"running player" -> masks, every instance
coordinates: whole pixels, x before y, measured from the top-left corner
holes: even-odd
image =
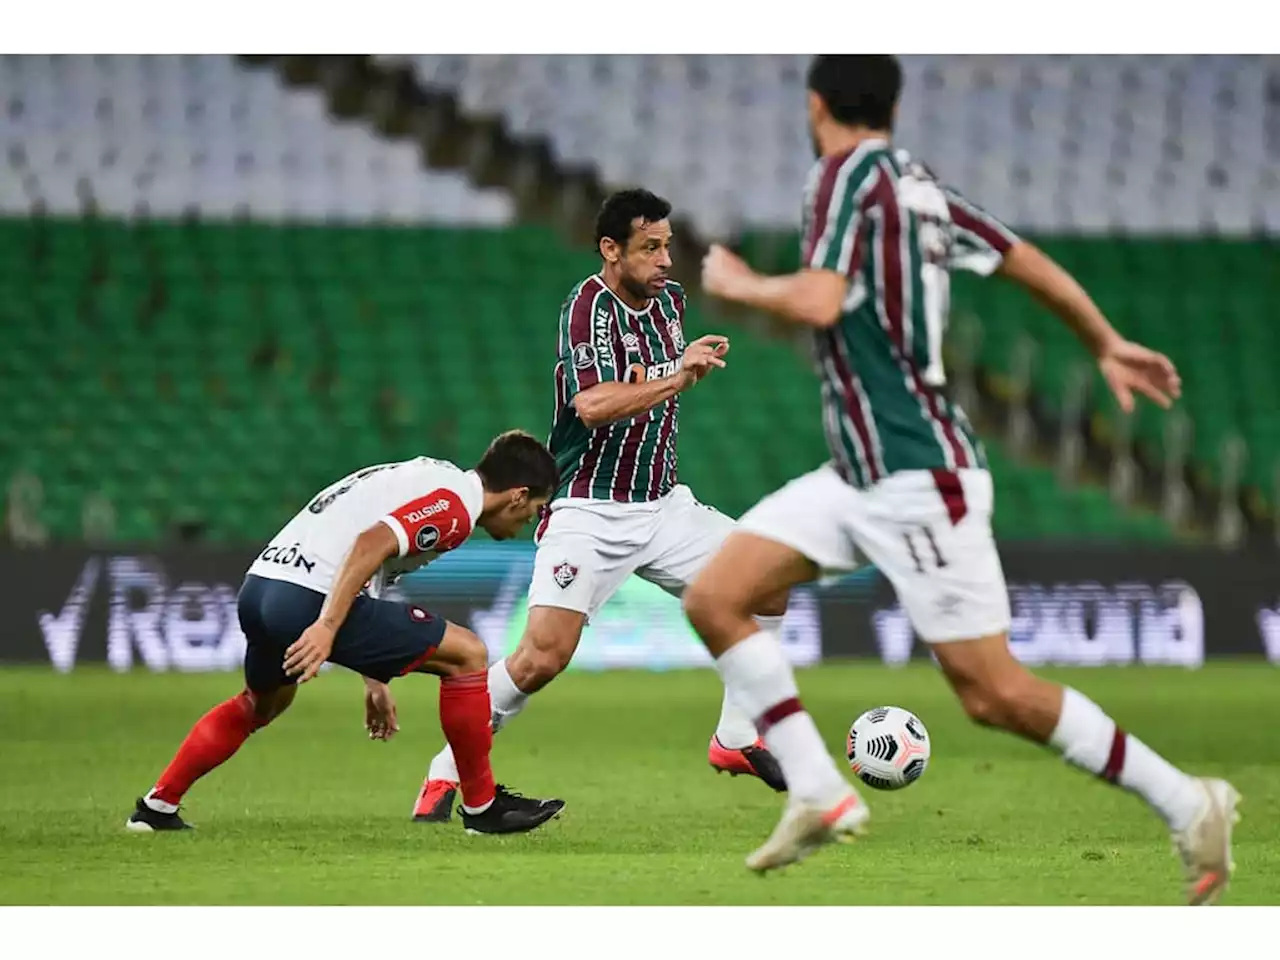
[[[494,783],[489,757],[492,740],[485,645],[473,633],[437,618],[418,606],[378,599],[385,586],[400,574],[420,567],[463,543],[479,525],[496,539],[510,538],[532,519],[557,486],[557,468],[548,450],[530,435],[514,430],[496,438],[473,471],[425,457],[363,468],[323,490],[282,529],[251,565],[239,594],[238,615],[247,643],[244,665],[246,690],[209,711],[197,722],[156,784],[138,803],[126,826],[136,832],[187,829],[177,809],[194,782],[230,758],[250,735],[269,724],[292,704],[299,683],[311,680],[328,660],[364,675],[366,688],[366,726],[372,739],[389,739],[399,729],[388,682],[413,671],[440,675],[439,713],[444,733],[459,760],[463,825],[473,833],[511,833],[532,830],[560,812],[563,801],[527,799]]]
[[[990,524],[994,493],[981,446],[963,413],[947,397],[940,348],[948,311],[950,269],[1001,274],[1026,288],[1079,335],[1125,412],[1140,392],[1166,409],[1180,393],[1179,376],[1167,358],[1119,336],[1078,284],[1048,257],[948,187],[889,141],[902,81],[899,64],[889,56],[822,56],[813,62],[808,79],[808,115],[818,157],[804,194],[802,269],[788,276],[760,276],[727,250],[713,246],[703,263],[703,285],[712,295],[760,308],[812,330],[831,461],[786,485],[754,507],[684,596],[684,609],[714,656],[727,688],[756,720],[790,785],[790,803],[772,837],[746,860],[757,871],[796,861],[824,842],[861,832],[868,810],[837,769],[800,701],[790,667],[774,639],[759,633],[750,616],[763,600],[865,556],[890,578],[918,635],[929,645],[971,719],[1049,745],[1069,762],[1143,797],[1167,823],[1186,867],[1191,903],[1213,902],[1229,880],[1237,792],[1226,781],[1190,777],[1126,732],[1084,694],[1035,677],[1012,655],[1008,643],[1011,611]]]
[[[671,265],[670,204],[646,190],[626,190],[607,198],[599,213],[595,232],[603,268],[577,285],[562,306],[555,380],[555,413],[549,444],[560,468],[560,485],[539,526],[526,629],[514,653],[491,666],[489,676],[495,731],[522,710],[529,696],[541,689],[569,665],[584,626],[633,572],[678,596],[734,526],[731,518],[699,502],[676,477],[679,397],[715,367],[725,367],[726,337],[705,336],[686,346],[683,330],[685,292],[668,275]],[[750,720],[725,694],[717,729],[708,746],[709,763],[716,770],[759,777],[776,790],[785,790],[785,781]],[[459,776],[452,750],[447,747],[434,758],[414,808],[415,820],[448,820]],[[786,590],[761,600],[754,611],[761,629],[779,631],[787,600]]]

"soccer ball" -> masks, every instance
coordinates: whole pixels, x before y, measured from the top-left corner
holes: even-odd
[[[851,725],[847,740],[847,758],[851,769],[867,786],[882,790],[898,790],[917,780],[925,771],[931,752],[927,730],[921,720],[911,712],[897,706],[883,706],[866,711]]]

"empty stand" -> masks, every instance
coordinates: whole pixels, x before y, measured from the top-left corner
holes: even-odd
[[[108,215],[165,217],[193,212],[208,219],[250,213],[257,220],[379,221],[500,224],[512,221],[515,207],[505,191],[474,188],[462,173],[425,170],[416,145],[385,140],[360,123],[332,120],[319,91],[287,88],[270,69],[248,69],[230,56],[0,56],[0,213],[22,214],[41,209],[61,216],[93,211]]]
[[[1280,232],[1280,57],[1227,56],[915,56],[903,57],[906,85],[897,131],[898,141],[971,195],[1022,229],[1078,233]],[[806,56],[497,56],[421,55],[379,58],[385,62],[409,62],[422,85],[454,92],[467,113],[501,116],[517,136],[546,138],[561,164],[594,167],[608,185],[642,183],[670,197],[709,236],[799,223],[798,190],[812,158],[804,111]]]
[[[259,541],[316,489],[357,465],[427,452],[469,463],[494,433],[517,425],[543,435],[550,423],[556,311],[569,288],[599,264],[590,251],[569,248],[549,229],[509,225],[515,211],[509,195],[421,166],[417,147],[380,138],[361,123],[333,120],[318,92],[287,87],[269,70],[249,69],[229,57],[5,57],[0,57],[0,433],[0,477],[33,473],[43,494],[39,512],[56,539],[80,537],[87,513],[115,515],[117,540],[150,540],[192,523],[216,539]],[[755,223],[768,250],[794,221],[796,185],[811,162],[799,102],[805,60],[787,57],[427,57],[414,60],[423,83],[458,90],[468,111],[501,115],[518,132],[549,137],[562,165],[599,165],[616,182],[646,181],[719,228]],[[825,459],[814,379],[802,357],[738,331],[731,366],[685,399],[680,474],[706,498],[737,515],[764,493]],[[1097,490],[1062,491],[1046,470],[1009,462],[995,447],[991,455],[1003,492],[995,522],[1001,535],[1168,536],[1164,525],[1116,509]],[[929,58],[925,64],[956,97],[942,129],[969,136],[963,119],[989,85],[982,59]],[[1187,324],[1208,312],[1243,343],[1258,302],[1222,283],[1172,311]],[[1126,283],[1104,252],[1110,287],[1133,314],[1153,317],[1172,302]],[[968,293],[961,296],[1014,331],[1026,313],[999,294]],[[1262,413],[1274,389],[1256,358],[1246,375],[1258,390],[1251,414],[1260,433],[1271,429]],[[1134,244],[1127,254],[1155,287],[1167,267]],[[1226,423],[1235,410],[1222,386],[1215,413]],[[1007,347],[998,333],[984,345],[994,365]],[[691,336],[707,330],[694,302],[688,321]],[[912,82],[939,83],[915,63]],[[1249,70],[1221,68],[1243,84]],[[995,159],[980,170],[1003,177]]]

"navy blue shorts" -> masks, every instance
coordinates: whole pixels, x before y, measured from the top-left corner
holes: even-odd
[[[418,669],[433,654],[443,640],[447,622],[414,605],[360,596],[355,600],[346,619],[336,635],[329,660],[382,683]],[[323,593],[295,584],[248,574],[238,595],[238,618],[247,642],[244,666],[246,684],[250,690],[264,693],[297,681],[285,675],[283,665],[286,650],[315,621],[326,598]]]

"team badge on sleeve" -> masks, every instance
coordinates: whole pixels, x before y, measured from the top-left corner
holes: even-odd
[[[573,364],[576,369],[586,369],[592,367],[597,362],[597,354],[594,346],[589,343],[578,343],[573,350]]]
[[[457,494],[449,489],[441,488],[403,505],[392,513],[387,519],[398,525],[403,535],[402,544],[407,544],[407,553],[418,554],[430,551],[441,553],[454,549],[467,539],[472,532],[472,523],[469,513]]]
[[[575,580],[578,574],[578,567],[572,565],[566,561],[559,564],[553,568],[553,577],[558,586],[562,589],[567,589]]]

